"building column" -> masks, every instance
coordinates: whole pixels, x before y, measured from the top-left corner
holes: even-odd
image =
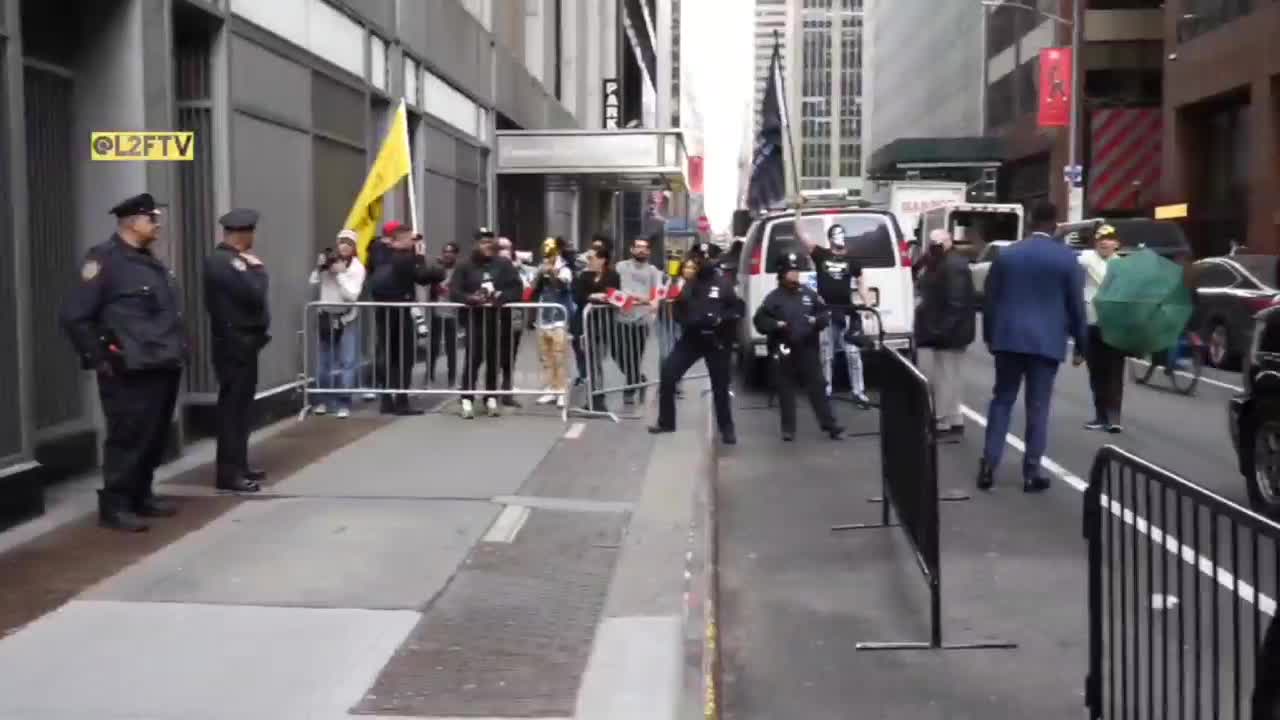
[[[6,93],[7,97],[0,96],[0,107],[7,115],[0,124],[0,129],[7,129],[9,134],[3,144],[7,146],[8,165],[0,169],[9,188],[7,196],[10,206],[7,213],[0,208],[0,220],[7,215],[12,222],[4,229],[17,241],[12,243],[8,270],[15,289],[15,307],[17,347],[10,350],[17,354],[16,365],[19,374],[18,389],[18,406],[8,410],[20,415],[22,457],[29,458],[34,454],[35,402],[31,349],[33,341],[32,321],[30,309],[31,289],[29,274],[29,227],[23,62],[20,32],[21,24],[20,3],[16,2],[0,2],[0,18],[9,36],[0,41],[5,77],[0,78],[0,93]]]
[[[1264,76],[1252,83],[1249,108],[1249,139],[1251,146],[1248,174],[1248,244],[1251,251],[1272,254],[1280,252],[1280,239],[1277,232],[1280,213],[1276,208],[1276,199],[1280,194],[1280,170],[1277,166],[1278,147],[1277,132],[1277,96],[1272,78]]]

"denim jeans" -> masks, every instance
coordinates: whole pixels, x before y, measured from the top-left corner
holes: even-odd
[[[316,386],[320,389],[355,388],[355,377],[359,357],[361,328],[358,322],[353,322],[326,340],[319,341]],[[350,408],[352,399],[350,394],[337,394],[323,393],[319,395],[318,404],[326,404],[330,397],[338,407]]]
[[[846,367],[849,377],[850,388],[853,393],[860,395],[865,393],[862,359],[859,348],[855,345],[845,342],[844,336],[847,325],[847,319],[842,311],[833,311],[831,321],[822,344],[822,361],[826,385],[826,391],[829,396],[832,392],[834,357],[843,350],[846,360]]]

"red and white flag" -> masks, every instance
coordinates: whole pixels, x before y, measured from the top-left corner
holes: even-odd
[[[668,289],[666,285],[661,285],[663,286],[655,287],[651,294],[651,300],[654,302],[660,302],[668,298]]]
[[[607,302],[623,310],[630,310],[634,303],[634,299],[628,295],[616,289],[609,289],[606,295]]]
[[[529,303],[533,301],[534,297],[534,288],[531,286],[526,286],[523,291],[522,302]]]
[[[665,299],[673,300],[679,297],[682,291],[684,283],[683,277],[672,281],[662,288],[661,291]]]

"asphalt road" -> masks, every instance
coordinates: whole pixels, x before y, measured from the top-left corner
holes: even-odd
[[[878,489],[878,442],[872,438],[830,445],[804,431],[795,445],[778,443],[772,411],[749,411],[739,422],[740,443],[721,464],[721,538],[726,717],[736,720],[779,717],[858,718],[1080,717],[1088,657],[1087,554],[1081,535],[1084,483],[1099,447],[1114,444],[1243,506],[1248,503],[1226,427],[1226,402],[1239,385],[1238,375],[1208,370],[1193,397],[1173,393],[1158,373],[1150,387],[1128,382],[1125,395],[1125,433],[1113,436],[1082,429],[1093,409],[1085,368],[1062,367],[1055,390],[1046,465],[1058,482],[1044,495],[1026,496],[1018,490],[1023,415],[1017,408],[994,493],[972,491],[993,377],[991,357],[979,346],[970,351],[963,368],[968,434],[961,444],[940,446],[940,486],[974,492],[972,502],[943,505],[944,621],[951,641],[1006,639],[1019,643],[1017,650],[883,653],[855,652],[857,640],[919,638],[927,629],[922,581],[899,531],[824,532],[832,523],[873,521],[878,512],[861,499]],[[1103,513],[1108,548],[1103,601],[1116,622],[1103,628],[1115,699],[1155,717],[1176,717],[1179,696],[1187,711],[1232,718],[1246,709],[1252,681],[1252,652],[1274,610],[1280,572],[1275,545],[1254,546],[1244,533],[1234,538],[1206,512],[1195,514],[1139,484],[1117,497],[1139,517]],[[858,430],[875,426],[871,417],[853,415]]]

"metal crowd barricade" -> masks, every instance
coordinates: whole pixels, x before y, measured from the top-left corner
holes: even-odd
[[[358,398],[371,396],[394,408],[408,406],[411,397],[474,398],[476,409],[482,413],[487,399],[506,405],[518,397],[537,397],[537,404],[554,408],[564,420],[568,417],[572,378],[567,308],[555,303],[511,303],[498,307],[471,307],[457,303],[405,302],[366,302],[344,303],[311,302],[304,308],[301,386],[304,392],[303,415],[331,403],[349,408]]]
[[[588,304],[582,311],[582,336],[578,341],[579,374],[586,388],[585,414],[632,419],[642,418],[649,391],[659,385],[662,363],[671,352],[682,330],[673,315],[674,300],[661,300],[655,308],[623,308],[610,304]],[[681,380],[690,380],[708,377],[704,369],[686,374]],[[617,413],[614,409],[619,396],[628,412]]]
[[[877,354],[884,359],[885,372],[879,408],[882,497],[871,499],[882,504],[879,523],[839,525],[832,527],[832,531],[901,527],[910,543],[917,563],[929,590],[930,612],[930,638],[926,641],[858,642],[856,650],[981,649],[1012,649],[1015,644],[1005,642],[943,643],[940,523],[940,501],[968,500],[968,496],[961,494],[945,496],[939,492],[936,428],[931,387],[927,377],[896,349],[881,346]]]
[[[1088,606],[1089,650],[1086,703],[1091,720],[1237,718],[1280,718],[1280,629],[1274,621],[1280,578],[1280,525],[1115,446],[1104,446],[1094,458],[1084,502],[1084,534],[1088,544]]]

